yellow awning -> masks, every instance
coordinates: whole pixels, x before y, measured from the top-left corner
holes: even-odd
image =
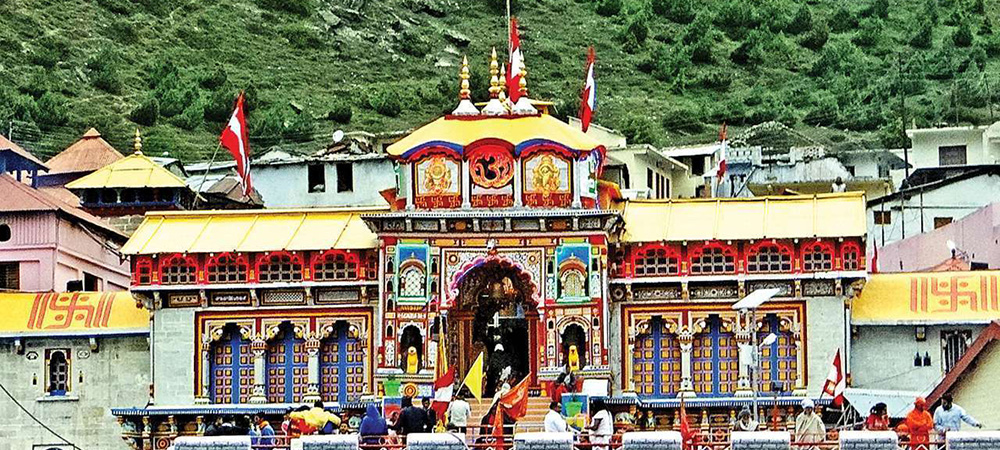
[[[137,306],[134,298],[127,292],[76,292],[74,293],[0,293],[0,307],[4,312],[0,317],[0,337],[63,336],[67,335],[88,336],[107,334],[134,334],[149,333],[149,312],[145,309]]]
[[[517,152],[534,142],[548,141],[576,151],[589,151],[603,145],[594,138],[548,114],[528,116],[517,116],[458,118],[442,117],[416,130],[387,148],[388,155],[406,157],[411,153],[429,145],[441,145],[454,148],[459,154],[466,145],[484,139],[497,139],[511,144]]]
[[[852,302],[852,323],[861,325],[868,324],[923,324],[946,323],[986,323],[1000,318],[1000,299],[997,294],[1000,283],[1000,271],[970,271],[966,272],[931,272],[872,274],[859,295]]]
[[[725,198],[670,200],[638,200],[625,202],[623,209],[625,231],[622,242],[686,241],[711,240],[743,240],[773,238],[812,238],[857,237],[866,235],[865,206],[864,194],[858,192],[848,193],[745,198]]]
[[[281,250],[296,251],[336,249],[368,249],[377,247],[377,238],[360,217],[365,213],[384,212],[388,209],[301,209],[296,210],[197,211],[193,212],[164,212],[148,213],[145,219],[122,249],[122,253],[130,255],[145,254],[178,253],[260,252]]]
[[[66,185],[70,189],[121,188],[186,188],[185,182],[168,170],[164,168],[141,153],[135,153],[127,157],[118,160]]]

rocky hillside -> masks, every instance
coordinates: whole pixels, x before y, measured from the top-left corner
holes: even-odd
[[[465,53],[471,58],[475,95],[483,97],[487,87],[487,57],[490,47],[506,48],[503,0],[6,0],[0,4],[0,130],[45,157],[77,138],[89,126],[96,126],[121,150],[129,149],[130,128],[145,128],[147,152],[192,159],[210,154],[237,91],[246,89],[250,103],[251,139],[257,151],[273,146],[302,151],[321,147],[334,129],[388,131],[416,127],[455,105],[457,64]],[[834,146],[900,145],[901,114],[922,126],[941,122],[984,123],[991,120],[1000,46],[995,0],[511,0],[521,24],[532,95],[555,101],[559,115],[575,114],[587,45],[597,47],[600,106],[595,121],[623,131],[635,142],[670,144],[709,138],[723,119],[737,126],[778,119]]]

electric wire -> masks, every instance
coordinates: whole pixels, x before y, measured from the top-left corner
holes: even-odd
[[[36,417],[21,404],[8,390],[0,381],[0,388],[15,404],[22,411],[30,417],[35,422],[47,431],[71,447],[76,450],[83,450],[83,449],[65,438],[51,428]]]

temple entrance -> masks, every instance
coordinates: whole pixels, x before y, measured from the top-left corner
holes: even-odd
[[[450,364],[457,366],[459,373],[466,373],[480,353],[484,353],[486,378],[483,394],[491,397],[506,380],[518,381],[529,374],[533,381],[536,377],[537,353],[531,350],[536,346],[538,315],[531,298],[531,288],[518,269],[495,262],[489,262],[471,271],[461,281],[459,298],[449,312],[448,327],[448,343]]]

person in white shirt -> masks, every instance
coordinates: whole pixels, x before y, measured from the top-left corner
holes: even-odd
[[[455,400],[450,404],[447,411],[448,421],[448,428],[464,433],[465,433],[468,425],[468,420],[471,415],[471,409],[470,405],[465,399],[464,392],[460,391],[457,395]]]
[[[591,431],[590,441],[594,450],[608,450],[611,439],[614,432],[614,424],[612,415],[607,409],[602,399],[597,399],[592,402],[591,406],[592,410],[596,411],[592,416],[590,429]]]
[[[960,406],[953,403],[953,396],[949,393],[942,396],[942,404],[935,412],[933,416],[935,428],[939,434],[945,434],[951,431],[960,431],[961,425],[963,421],[976,428],[982,428],[982,424],[971,416]]]
[[[559,433],[568,431],[568,426],[567,422],[563,417],[561,413],[561,403],[552,401],[550,404],[550,409],[544,418],[544,432],[554,432]]]

